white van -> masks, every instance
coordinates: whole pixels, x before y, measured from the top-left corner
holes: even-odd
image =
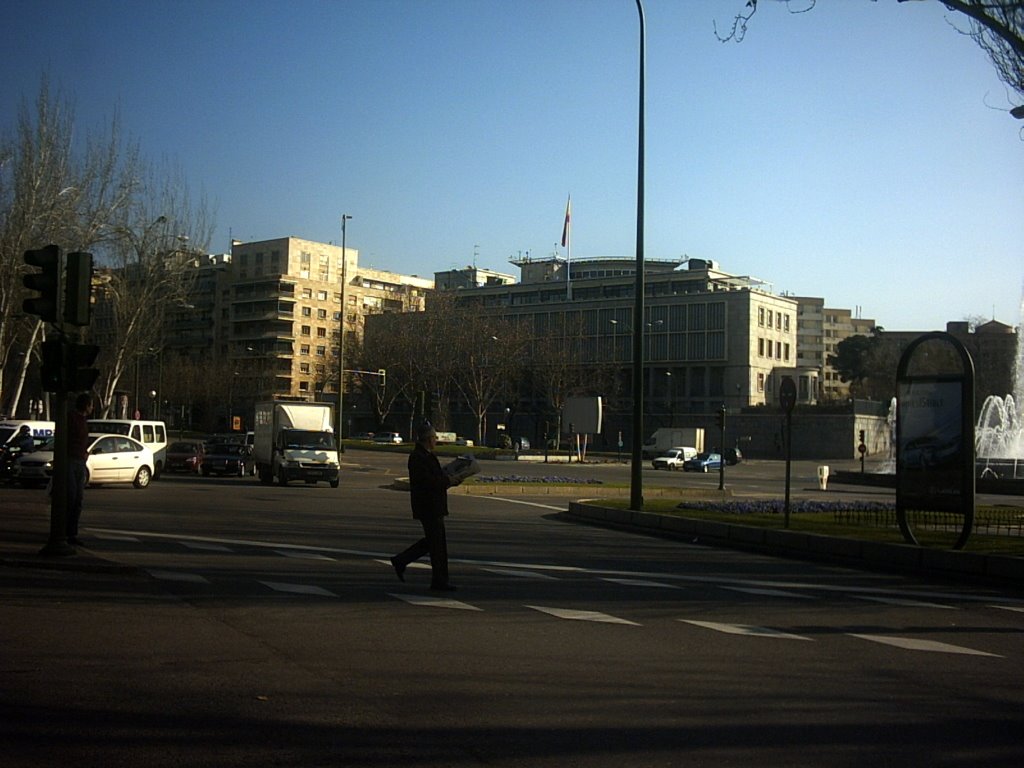
[[[0,446],[4,446],[18,434],[22,426],[26,425],[30,426],[34,441],[37,447],[48,439],[54,436],[55,428],[55,423],[48,421],[18,420],[13,419],[0,422]]]
[[[166,462],[167,434],[165,422],[161,421],[130,420],[124,419],[89,419],[88,424],[90,434],[117,434],[129,436],[142,443],[153,452],[154,460],[154,479],[162,474]]]

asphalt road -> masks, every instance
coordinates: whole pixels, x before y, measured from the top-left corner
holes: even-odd
[[[450,496],[449,543],[456,594],[431,594],[428,570],[411,568],[401,584],[384,560],[419,536],[404,494],[387,487],[403,470],[404,456],[349,451],[342,487],[263,486],[249,479],[168,477],[144,489],[90,488],[83,523],[88,546],[106,559],[138,567],[137,574],[66,574],[0,568],[0,640],[9,658],[0,664],[0,718],[7,765],[266,765],[729,766],[1019,766],[1024,759],[1024,601],[1014,594],[848,570],[588,527],[563,519],[564,499]],[[717,483],[717,477],[658,473],[658,482]],[[560,467],[557,474],[621,473],[628,467]],[[750,482],[771,482],[771,468],[748,463]],[[0,502],[15,504],[31,491],[0,490]],[[551,473],[551,468],[514,465],[515,472]],[[54,631],[31,630],[42,614]],[[512,472],[495,461],[484,474]]]

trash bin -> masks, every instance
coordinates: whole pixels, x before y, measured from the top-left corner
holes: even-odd
[[[829,473],[829,466],[817,466],[817,472],[819,485],[819,489],[823,491],[827,490],[827,485]]]

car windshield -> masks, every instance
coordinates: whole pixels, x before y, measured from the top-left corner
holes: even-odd
[[[299,430],[287,430],[284,435],[285,447],[289,449],[306,450],[334,450],[335,446],[333,434],[326,432]]]

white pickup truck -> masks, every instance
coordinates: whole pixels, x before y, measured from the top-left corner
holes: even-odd
[[[683,446],[671,448],[662,455],[655,458],[652,462],[654,469],[678,470],[683,468],[685,461],[696,456],[698,452],[695,447]]]

